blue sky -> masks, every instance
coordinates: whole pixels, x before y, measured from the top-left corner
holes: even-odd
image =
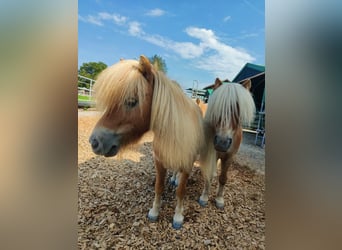
[[[199,87],[203,87],[214,82],[216,77],[232,80],[243,66],[248,62],[261,65],[265,65],[265,0],[221,0],[187,1],[147,0],[143,1],[131,0],[83,0],[78,2],[78,59],[79,67],[83,62],[102,61],[109,66],[119,61],[120,58],[129,59],[137,59],[142,54],[151,57],[156,54],[162,57],[166,61],[168,77],[180,83],[183,88],[193,87],[194,80],[199,81]]]

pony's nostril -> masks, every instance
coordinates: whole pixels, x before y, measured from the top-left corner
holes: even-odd
[[[99,143],[97,139],[93,138],[91,141],[91,145],[93,149],[96,149],[99,145]]]

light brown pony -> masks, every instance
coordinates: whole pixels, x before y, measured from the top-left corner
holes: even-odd
[[[199,201],[202,206],[206,206],[208,202],[208,196],[210,191],[211,181],[216,171],[218,158],[221,160],[221,173],[219,177],[219,183],[216,198],[216,205],[219,209],[224,207],[223,190],[227,180],[227,171],[233,160],[233,156],[237,153],[242,140],[242,125],[250,123],[253,120],[255,111],[255,105],[250,92],[251,85],[251,81],[247,80],[243,84],[233,83],[220,84],[209,98],[208,107],[204,118],[205,124],[207,150],[201,156],[202,171],[205,181],[205,186]]]
[[[165,76],[162,72],[155,70],[147,58],[141,55],[140,60],[123,60],[104,70],[100,75],[94,87],[95,89],[97,106],[104,108],[104,113],[96,125],[89,139],[94,153],[108,157],[115,155],[129,145],[136,143],[147,131],[152,130],[154,134],[153,149],[156,172],[155,195],[153,206],[148,213],[148,218],[152,221],[157,221],[161,204],[161,196],[163,191],[167,169],[180,173],[179,183],[176,192],[177,203],[173,220],[173,227],[177,229],[181,228],[183,221],[183,202],[187,181],[197,155],[204,143],[203,119],[197,106],[192,100],[185,95],[180,87]]]
[[[195,101],[196,103],[199,107],[201,111],[203,118],[205,114],[207,109],[207,104],[202,101],[202,100],[198,98],[197,97]]]

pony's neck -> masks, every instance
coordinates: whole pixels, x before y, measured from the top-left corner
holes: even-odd
[[[172,82],[162,74],[157,74],[155,78],[151,112],[151,119],[150,128],[154,133],[154,138],[153,145],[158,158],[170,168],[175,170],[180,168],[180,167],[191,168],[194,160],[199,150],[200,145],[202,145],[203,137],[202,120],[199,108],[197,106],[192,100],[186,97],[179,85]]]
[[[180,87],[167,78],[162,72],[156,72],[155,75],[152,104],[151,115],[151,121],[150,128],[157,134],[159,133],[164,134],[165,130],[172,132],[172,130],[177,129],[178,120],[182,118],[183,114],[187,111],[187,106],[186,102],[188,101],[184,95]]]

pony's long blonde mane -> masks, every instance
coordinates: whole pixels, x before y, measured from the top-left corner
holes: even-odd
[[[240,84],[236,83],[226,83],[221,86],[214,91],[212,95],[209,99],[207,111],[205,117],[205,121],[211,124],[215,125],[220,123],[224,126],[228,126],[231,122],[232,117],[236,116],[239,120],[239,125],[249,125],[253,121],[255,112],[255,106],[253,98],[250,92]]]
[[[114,108],[120,108],[125,102],[126,98],[136,98],[142,103],[145,97],[147,82],[139,70],[139,62],[135,60],[121,60],[120,62],[109,67],[104,70],[99,76],[94,87],[94,95],[96,103],[97,108],[101,110],[110,110]]]
[[[178,171],[180,167],[184,167],[186,171],[191,170],[195,157],[198,153],[204,139],[203,124],[200,111],[196,104],[189,98],[185,95],[180,87],[169,79],[161,72],[155,72],[154,78],[154,88],[151,121],[151,130],[153,130],[155,135],[154,144],[155,149],[158,150],[158,157],[168,166],[164,166]]]

